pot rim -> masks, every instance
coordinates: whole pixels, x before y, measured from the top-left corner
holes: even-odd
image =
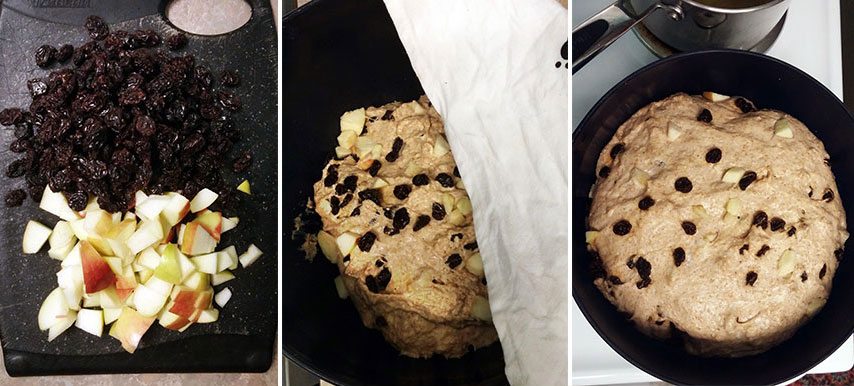
[[[707,5],[700,2],[700,0],[680,0],[676,3],[685,3],[697,8],[717,13],[728,14],[736,14],[749,13],[759,11],[779,5],[783,3],[788,3],[790,0],[771,0],[759,5],[743,8],[726,8]]]

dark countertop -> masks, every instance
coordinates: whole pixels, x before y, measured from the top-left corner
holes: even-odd
[[[847,0],[840,0],[840,6],[842,53],[843,94],[845,103],[849,109],[854,110],[854,2]]]

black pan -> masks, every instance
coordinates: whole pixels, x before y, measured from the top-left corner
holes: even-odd
[[[351,301],[338,299],[332,280],[338,275],[337,268],[321,256],[309,263],[291,237],[294,217],[300,213],[312,191],[312,184],[320,178],[322,169],[331,156],[339,130],[339,117],[345,111],[366,106],[417,99],[423,91],[382,1],[316,0],[283,17],[283,194],[282,300],[283,352],[289,359],[320,377],[338,385],[402,386],[407,385],[505,385],[503,354],[499,343],[473,352],[459,359],[413,359],[402,356],[384,340],[380,333],[363,326]]]
[[[824,309],[787,341],[763,354],[735,359],[703,358],[687,354],[682,348],[646,337],[627,322],[594,286],[583,234],[589,209],[588,193],[595,179],[594,171],[598,155],[620,125],[643,106],[678,92],[697,94],[707,91],[747,97],[759,107],[784,111],[805,123],[824,144],[830,156],[840,195],[846,209],[854,207],[854,118],[838,98],[819,82],[791,65],[765,55],[740,51],[717,50],[676,55],[644,67],[617,84],[590,111],[573,134],[572,240],[573,260],[573,296],[584,315],[603,339],[629,362],[652,375],[671,383],[706,385],[766,385],[782,383],[804,373],[834,352],[854,332],[854,288],[850,284],[854,279],[854,266],[846,260],[854,257],[847,249],[834,280],[833,291]]]

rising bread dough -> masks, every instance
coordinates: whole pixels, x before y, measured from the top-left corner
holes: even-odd
[[[798,120],[779,111],[757,110],[745,99],[732,97],[714,102],[702,97],[677,94],[642,108],[620,127],[599,157],[586,238],[594,255],[595,286],[645,334],[662,338],[681,337],[690,353],[711,356],[742,356],[762,352],[788,338],[824,305],[831,289],[831,283],[847,236],[845,215],[823,144]]]
[[[323,178],[314,185],[314,201],[325,230],[317,237],[322,249],[338,265],[344,284],[365,325],[380,330],[388,341],[404,354],[413,357],[429,357],[435,354],[458,358],[470,350],[489,345],[498,339],[488,307],[486,282],[472,224],[471,205],[445,140],[442,120],[426,99],[407,103],[392,103],[364,111],[367,122],[352,148],[355,155],[343,155],[353,139],[339,137],[341,159],[330,161],[324,169]],[[346,252],[326,240],[344,240]],[[356,238],[355,246],[348,241],[347,234]],[[344,121],[357,119],[345,114]],[[361,131],[361,123],[352,126]]]

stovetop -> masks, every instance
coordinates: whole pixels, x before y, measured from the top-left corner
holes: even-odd
[[[771,45],[766,54],[785,61],[803,70],[821,82],[842,100],[843,94],[842,59],[840,23],[840,3],[835,1],[792,0],[787,17],[777,40]],[[634,33],[627,33],[572,76],[572,127],[576,128],[584,116],[605,93],[622,79],[641,67],[659,59],[646,48]],[[572,385],[598,385],[656,381],[656,379],[630,364],[606,344],[593,329],[573,301],[572,318]],[[846,371],[854,367],[854,340],[850,337],[841,348],[808,373],[824,373]],[[613,0],[572,1],[572,26],[577,25],[613,2]]]

